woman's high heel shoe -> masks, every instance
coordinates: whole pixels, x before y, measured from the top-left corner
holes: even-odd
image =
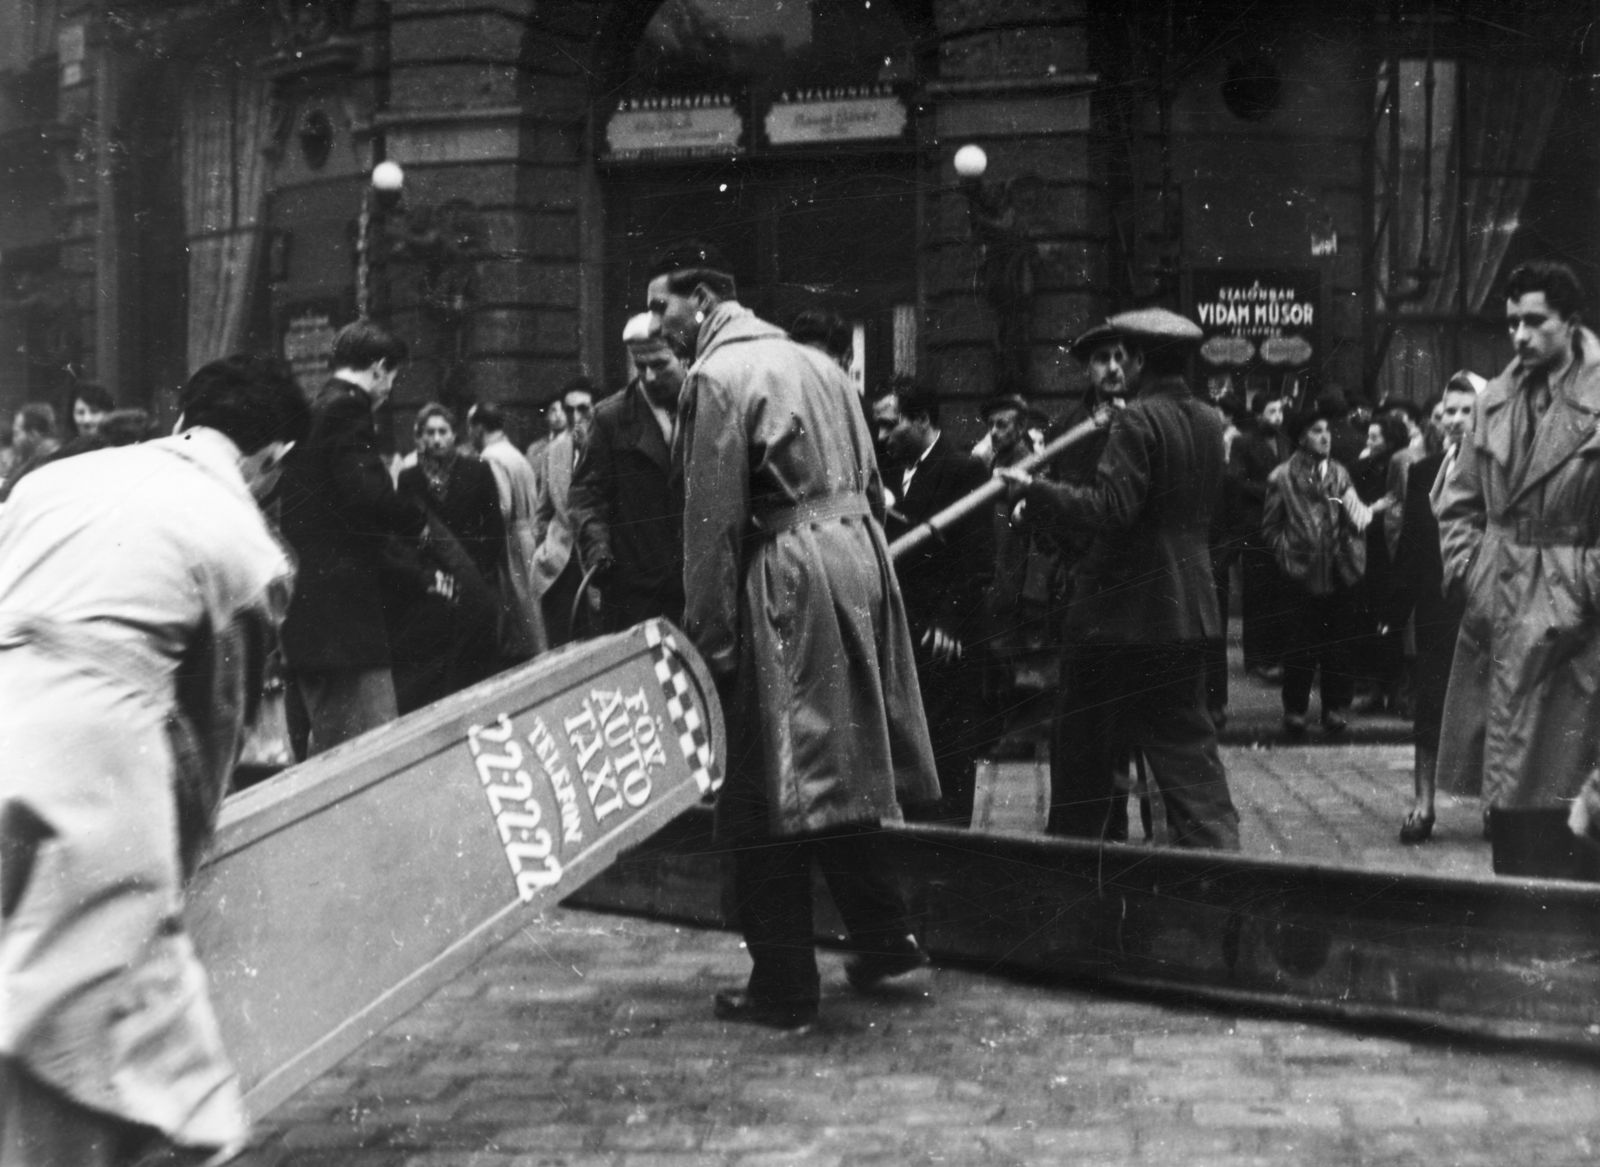
[[[1417,844],[1425,842],[1430,838],[1435,820],[1434,814],[1423,815],[1413,810],[1407,816],[1400,830],[1399,837],[1402,844]]]

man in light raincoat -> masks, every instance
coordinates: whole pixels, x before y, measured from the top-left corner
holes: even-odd
[[[1578,320],[1583,292],[1573,272],[1562,264],[1538,261],[1520,266],[1507,280],[1507,321],[1517,356],[1477,397],[1473,428],[1437,501],[1445,586],[1466,599],[1444,710],[1438,766],[1440,788],[1482,794],[1497,813],[1561,807],[1573,798],[1600,758],[1600,453],[1600,340]]]
[[[860,989],[919,967],[925,959],[910,931],[902,898],[873,845],[877,827],[902,821],[898,799],[933,801],[939,790],[914,668],[909,630],[881,525],[882,491],[865,417],[846,374],[822,352],[798,344],[739,305],[726,264],[704,244],[686,244],[663,259],[648,289],[649,307],[665,335],[696,355],[680,403],[678,450],[685,478],[685,627],[716,679],[728,725],[730,757],[717,808],[718,836],[735,850],[735,896],[753,968],[746,992],[718,994],[717,1016],[793,1030],[807,1027],[816,1016],[820,981],[812,944],[811,863],[818,860],[851,935],[850,981]]]
[[[181,432],[153,442],[93,452],[45,466],[21,481],[0,518],[0,924],[0,1161],[8,1166],[128,1164],[165,1148],[176,1162],[196,1162],[243,1141],[246,1126],[238,1084],[223,1049],[201,969],[181,922],[184,883],[195,869],[260,694],[264,660],[288,604],[291,567],[251,494],[308,426],[307,404],[285,365],[239,356],[201,368],[183,390]]]

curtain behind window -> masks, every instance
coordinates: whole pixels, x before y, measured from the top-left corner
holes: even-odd
[[[1441,125],[1436,107],[1434,155],[1435,208],[1430,226],[1434,266],[1443,272],[1422,299],[1399,308],[1400,312],[1455,313],[1461,286],[1465,282],[1465,313],[1469,319],[1482,313],[1505,273],[1501,270],[1548,139],[1564,80],[1554,68],[1464,66],[1460,114]],[[1439,324],[1401,324],[1395,332],[1378,379],[1378,396],[1422,402],[1441,390],[1449,375],[1462,365],[1490,378],[1500,371],[1495,352],[1496,332],[1465,320],[1460,323],[1460,357],[1457,361],[1453,327]],[[1421,201],[1413,187],[1420,162],[1420,156],[1401,159],[1402,237],[1402,276],[1420,261]],[[1402,119],[1412,112],[1408,102],[1417,99],[1403,92]],[[1461,188],[1458,202],[1455,184],[1459,173]],[[1388,145],[1379,137],[1380,154]]]
[[[190,371],[238,349],[247,319],[261,228],[268,164],[263,148],[268,127],[266,86],[257,78],[232,70],[225,73],[193,72],[184,96],[181,128],[185,223],[188,253],[188,366]]]

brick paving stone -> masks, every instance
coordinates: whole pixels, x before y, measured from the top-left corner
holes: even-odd
[[[628,1150],[683,1151],[697,1150],[704,1139],[704,1131],[688,1124],[668,1122],[664,1123],[642,1122],[614,1127],[604,1133],[602,1147]]]
[[[600,1132],[592,1130],[588,1125],[565,1121],[556,1121],[525,1127],[503,1126],[496,1129],[490,1141],[503,1148],[528,1151],[574,1151],[598,1146]]]
[[[708,1152],[743,1152],[767,1150],[792,1150],[811,1145],[818,1137],[815,1128],[774,1123],[757,1126],[725,1126],[710,1130],[703,1142],[703,1149]]]
[[[1292,1060],[1319,1059],[1353,1059],[1369,1061],[1408,1054],[1412,1048],[1407,1042],[1364,1035],[1349,1035],[1326,1031],[1307,1031],[1297,1026],[1296,1031],[1276,1036],[1274,1043],[1280,1056]]]
[[[1196,1124],[1205,1127],[1245,1127],[1336,1128],[1342,1125],[1343,1119],[1339,1109],[1334,1106],[1289,1102],[1268,1102],[1203,1101],[1193,1104],[1193,1117]]]
[[[1039,1152],[1049,1152],[1061,1156],[1058,1162],[1071,1161],[1080,1156],[1131,1155],[1135,1137],[1125,1125],[1099,1125],[1079,1127],[1041,1128],[1031,1131],[1033,1148]]]
[[[742,1154],[733,1159],[734,1167],[840,1167],[844,1162],[843,1154],[835,1152],[823,1152],[810,1148],[757,1151]]]
[[[1232,1058],[1258,1056],[1262,1053],[1262,1044],[1259,1038],[1242,1035],[1184,1035],[1178,1036],[1136,1037],[1133,1043],[1134,1056],[1141,1058]]]
[[[1519,1089],[1503,1101],[1499,1109],[1499,1121],[1515,1125],[1542,1126],[1588,1127],[1600,1132],[1600,1090],[1578,1093],[1543,1095]]]
[[[1481,1125],[1489,1120],[1488,1110],[1481,1102],[1439,1098],[1414,1098],[1383,1101],[1365,1100],[1351,1105],[1353,1122],[1359,1127],[1402,1127],[1415,1126],[1432,1127]]]
[[[1194,1100],[1217,1100],[1250,1101],[1271,1099],[1282,1094],[1280,1083],[1271,1079],[1247,1077],[1206,1075],[1200,1076],[1166,1077],[1151,1078],[1145,1084],[1146,1093],[1154,1097]]]
[[[1391,1075],[1349,1072],[1344,1074],[1308,1076],[1296,1080],[1289,1086],[1288,1095],[1293,1101],[1336,1104],[1351,1102],[1387,1102],[1398,1103],[1410,1101],[1427,1089],[1427,1083],[1417,1078]]]
[[[908,1101],[930,1099],[944,1091],[945,1083],[941,1078],[929,1075],[902,1074],[898,1075],[870,1075],[855,1079],[854,1085],[858,1095],[866,1096],[879,1095],[894,1100]]]

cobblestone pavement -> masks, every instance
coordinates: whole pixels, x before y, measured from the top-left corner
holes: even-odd
[[[736,936],[620,917],[560,910],[539,920],[267,1119],[259,1159],[285,1167],[843,1167],[848,1164],[1251,1165],[1555,1165],[1591,1163],[1600,1144],[1600,1065],[1546,1052],[1214,1012],[945,968],[917,973],[897,995],[866,999],[850,994],[837,955],[824,954],[824,1022],[808,1036],[787,1036],[713,1019],[710,993],[741,981],[748,967]]]
[[[1398,830],[1412,800],[1412,746],[1358,746],[1280,747],[1268,748],[1228,748],[1223,751],[1232,791],[1241,814],[1241,842],[1246,853],[1374,869],[1493,878],[1489,844],[1482,836],[1482,800],[1439,794],[1436,800],[1436,826],[1428,844],[1408,846],[1398,843]]]
[[[1401,872],[1493,878],[1490,848],[1482,836],[1481,799],[1437,795],[1434,837],[1422,846],[1406,846],[1398,843],[1398,828],[1411,803],[1413,750],[1410,745],[1288,746],[1271,745],[1222,747],[1232,797],[1241,817],[1241,844],[1245,854]],[[986,763],[981,767],[973,824],[979,829],[1030,834],[1042,833],[1049,796],[1048,765],[1042,761]],[[1130,825],[1134,842],[1143,841],[1137,821]]]

